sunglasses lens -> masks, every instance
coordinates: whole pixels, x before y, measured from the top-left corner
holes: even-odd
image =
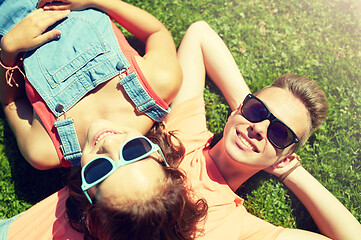
[[[137,138],[130,141],[125,145],[124,144],[122,155],[123,153],[123,158],[126,162],[127,161],[133,160],[142,156],[151,151],[152,147],[148,141],[146,139],[142,138]]]
[[[261,102],[256,99],[248,99],[244,104],[242,107],[242,113],[247,120],[253,122],[260,122],[266,119],[268,115],[268,110]]]
[[[87,167],[84,172],[84,177],[87,183],[89,184],[93,183],[101,178],[107,174],[111,171],[113,167],[112,165],[107,159],[103,158],[99,158],[92,161]]]
[[[268,130],[268,137],[271,142],[277,147],[280,148],[284,148],[290,144],[294,139],[294,137],[292,133],[288,127],[282,123],[277,121],[272,123]]]

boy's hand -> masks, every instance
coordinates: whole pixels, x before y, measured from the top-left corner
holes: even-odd
[[[271,166],[263,170],[269,173],[278,177],[285,173],[294,167],[300,162],[300,158],[297,154],[293,153],[282,161],[274,164]]]

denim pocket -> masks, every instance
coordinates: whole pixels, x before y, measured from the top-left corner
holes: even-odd
[[[99,28],[96,23],[97,22],[87,20],[83,17],[73,16],[75,17],[70,17],[56,26],[62,33],[61,37],[42,46],[35,52],[41,72],[49,84],[51,88],[55,88],[60,83],[65,81],[75,73],[79,71],[84,72],[89,70],[103,60],[102,60],[101,55],[110,51],[110,48]],[[92,61],[96,58],[98,59],[94,62]]]
[[[32,52],[28,52],[24,60],[24,68],[28,80],[46,103],[57,118],[61,113],[56,112],[56,106],[60,104],[64,106],[65,112],[90,91],[100,84],[114,77],[129,67],[129,63],[122,52],[111,26],[111,20],[106,14],[92,9],[88,9],[83,11],[74,11],[65,19],[55,24],[50,29],[54,28],[59,29],[62,33],[60,38],[47,43]]]

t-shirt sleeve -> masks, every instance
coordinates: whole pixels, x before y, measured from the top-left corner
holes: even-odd
[[[180,139],[186,148],[186,153],[190,152],[197,148],[204,146],[207,141],[214,135],[208,131],[206,124],[206,117],[205,106],[204,102],[203,95],[189,99],[179,104],[172,108],[171,112],[165,120],[166,129]]]

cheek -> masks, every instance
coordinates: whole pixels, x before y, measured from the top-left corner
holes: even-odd
[[[231,121],[227,121],[227,122],[224,128],[223,133],[223,134],[229,131],[230,125],[231,125]]]
[[[227,127],[229,128],[231,126],[235,126],[249,124],[250,122],[246,120],[243,116],[238,113],[236,114],[231,115],[233,114],[231,114],[228,118],[225,128]]]
[[[85,166],[90,160],[90,158],[89,158],[87,153],[83,151],[82,156],[80,162],[81,167]]]
[[[263,151],[264,154],[263,155],[264,161],[271,165],[278,161],[279,161],[280,158],[282,158],[282,151],[274,147],[267,139],[267,143],[264,148]]]

